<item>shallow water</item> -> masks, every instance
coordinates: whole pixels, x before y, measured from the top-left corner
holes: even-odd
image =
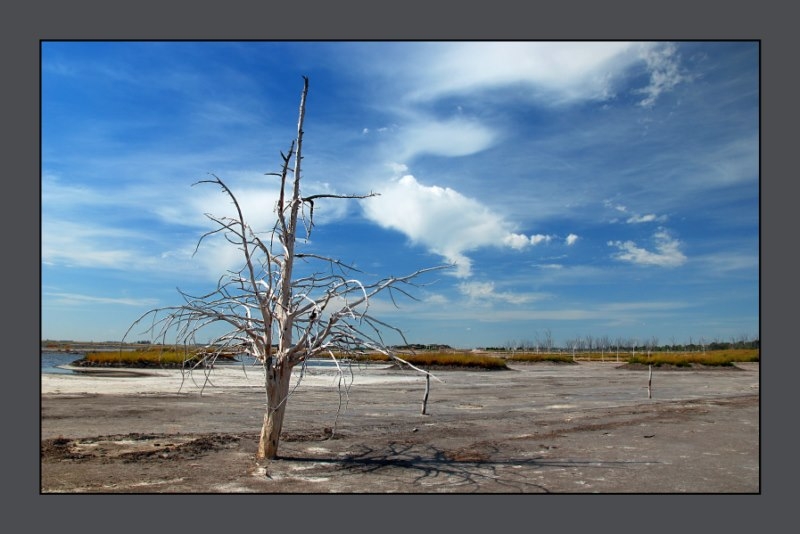
[[[74,374],[74,371],[60,368],[59,366],[68,365],[84,357],[86,353],[70,353],[41,351],[41,373],[52,374]],[[218,361],[216,365],[221,366],[243,365],[252,366],[255,359],[244,356],[241,361]],[[333,361],[326,359],[318,360],[316,359],[308,362],[308,367],[332,367],[336,365]]]
[[[84,353],[45,352],[47,351],[41,351],[41,373],[56,374],[72,374],[73,371],[59,368],[58,366],[69,364],[84,357]]]

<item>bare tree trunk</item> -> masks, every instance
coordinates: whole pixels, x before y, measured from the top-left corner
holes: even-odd
[[[426,386],[423,399],[421,412],[423,416],[427,414],[427,403],[429,395],[430,387],[430,375],[426,373]]]
[[[278,446],[287,402],[291,376],[291,366],[278,363],[269,367],[266,383],[267,393],[267,408],[264,415],[264,420],[259,441],[257,460],[272,459],[277,457]]]
[[[286,407],[292,368],[294,364],[289,355],[292,344],[292,333],[295,314],[292,308],[292,282],[298,214],[302,201],[300,193],[303,129],[308,88],[308,79],[304,77],[304,84],[299,108],[291,200],[285,198],[287,172],[289,168],[287,158],[282,174],[281,192],[277,209],[281,231],[279,237],[283,250],[283,257],[280,265],[281,281],[279,292],[279,306],[276,313],[279,330],[278,350],[275,361],[266,361],[266,376],[267,408],[260,438],[257,460],[274,459],[277,455],[278,446]],[[287,222],[285,211],[288,203],[289,215]]]

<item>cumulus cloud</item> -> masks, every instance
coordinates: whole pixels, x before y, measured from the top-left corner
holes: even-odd
[[[519,250],[526,248],[529,246],[535,246],[544,243],[550,243],[554,237],[550,235],[536,234],[529,237],[523,234],[511,233],[504,238],[504,243],[512,248]]]
[[[541,243],[549,243],[554,237],[550,235],[536,234],[530,237],[530,243],[535,246]]]
[[[579,238],[576,234],[569,234],[565,240],[565,244],[568,246],[571,246],[575,244]]]
[[[410,174],[381,188],[381,194],[362,203],[366,217],[383,227],[400,231],[414,243],[423,245],[434,253],[444,256],[449,262],[456,263],[456,276],[465,277],[470,275],[471,261],[463,253],[479,247],[494,245],[508,233],[505,221],[475,200],[464,196],[453,189],[421,185]]]
[[[456,264],[456,277],[467,277],[471,275],[471,260],[465,253],[479,248],[504,246],[517,250],[549,240],[550,236],[537,235],[530,237],[514,232],[512,225],[501,216],[476,200],[463,195],[453,189],[420,184],[412,175],[406,175],[381,187],[379,196],[365,200],[362,204],[365,216],[382,227],[400,231],[410,239],[412,243],[422,245],[432,252],[442,256],[448,261]]]
[[[503,241],[506,245],[511,247],[511,248],[519,250],[524,248],[531,244],[531,238],[528,237],[522,234],[511,233],[504,237]]]
[[[661,229],[652,236],[655,244],[655,251],[650,251],[638,246],[632,241],[609,241],[607,244],[620,250],[612,256],[621,261],[625,261],[640,265],[652,265],[666,267],[674,267],[679,266],[685,263],[687,258],[680,250],[681,241],[675,240],[665,229]]]

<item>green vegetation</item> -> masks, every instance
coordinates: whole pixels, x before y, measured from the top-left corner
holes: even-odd
[[[505,358],[484,354],[476,354],[469,352],[422,352],[410,354],[398,354],[399,357],[415,366],[439,368],[445,367],[456,368],[472,368],[492,370],[499,370],[508,369]],[[385,362],[390,361],[389,357],[382,354],[367,353],[349,357],[354,361],[381,361]]]
[[[730,349],[699,351],[659,351],[635,353],[610,351],[606,352],[579,351],[573,356],[571,351],[551,352],[502,352],[488,353],[452,350],[422,350],[408,354],[399,351],[398,356],[418,367],[429,368],[459,368],[497,370],[508,369],[507,363],[525,363],[548,362],[569,364],[590,361],[599,361],[651,365],[655,366],[668,365],[687,367],[693,365],[720,366],[731,366],[735,362],[760,362],[760,348],[747,349]],[[205,354],[201,347],[178,347],[154,344],[150,345],[127,346],[121,350],[87,350],[84,358],[78,365],[94,366],[145,367],[178,367],[200,363]],[[390,357],[379,353],[364,352],[357,354],[339,354],[337,358],[348,359],[354,362],[390,362]],[[233,358],[237,355],[232,352],[222,352],[216,359]]]
[[[476,368],[492,370],[502,370],[507,368],[505,359],[494,356],[483,354],[462,353],[456,352],[447,353],[435,352],[424,352],[400,357],[414,365],[424,367],[457,367]]]
[[[636,363],[657,366],[664,365],[687,366],[694,364],[713,366],[732,366],[734,362],[760,362],[759,349],[727,349],[703,352],[663,353],[639,354],[627,358],[627,363]]]
[[[193,355],[186,352],[186,351],[173,348],[164,348],[162,349],[117,351],[101,352],[93,352],[87,353],[84,359],[90,364],[101,365],[117,365],[121,364],[133,366],[142,365],[165,365],[169,366],[180,365],[188,358],[193,358]]]
[[[571,355],[564,353],[540,353],[523,352],[519,353],[513,353],[507,357],[507,361],[518,362],[543,362],[566,363],[570,364],[575,363]]]
[[[191,351],[184,348],[164,346],[165,347],[154,346],[153,348],[147,349],[87,352],[82,365],[112,366],[149,367],[179,367],[185,364],[193,365],[201,362],[207,354],[197,349]],[[216,359],[224,359],[233,358],[235,354],[225,353],[216,355]]]
[[[425,367],[460,367],[494,369],[507,369],[507,363],[527,363],[546,362],[570,364],[588,361],[630,363],[638,363],[657,366],[662,365],[688,366],[695,364],[713,366],[729,366],[736,362],[759,362],[759,349],[727,349],[702,352],[657,352],[636,354],[620,353],[618,361],[616,352],[577,352],[574,359],[572,352],[524,352],[492,354],[457,351],[443,352],[435,351],[423,352],[399,356],[415,365]],[[389,361],[388,356],[369,353],[349,358],[354,361]]]

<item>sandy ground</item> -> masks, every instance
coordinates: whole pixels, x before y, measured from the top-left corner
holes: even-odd
[[[260,367],[228,364],[209,370],[197,370],[191,373],[173,369],[157,369],[84,368],[66,365],[60,368],[74,370],[76,374],[43,374],[41,383],[42,395],[105,394],[160,394],[183,393],[187,395],[224,395],[232,389],[263,391],[264,383],[264,374]],[[334,367],[307,367],[303,374],[296,368],[293,373],[295,383],[299,383],[302,389],[338,386],[340,375],[345,385],[354,384],[362,385],[424,382],[420,375],[407,372],[386,372],[393,368],[389,365],[380,364],[347,367],[343,366],[341,376]]]
[[[278,460],[261,467],[253,460],[264,407],[263,378],[258,368],[218,368],[208,377],[200,372],[188,377],[175,370],[107,371],[69,375],[43,375],[41,385],[41,492],[160,493],[518,493],[760,493],[759,365],[746,363],[729,370],[653,370],[652,399],[647,396],[647,370],[626,370],[612,363],[583,363],[576,365],[513,365],[510,371],[438,371],[441,382],[432,381],[426,416],[420,413],[426,380],[416,372],[366,365],[340,377],[332,369],[310,368],[297,381],[288,405]]]

